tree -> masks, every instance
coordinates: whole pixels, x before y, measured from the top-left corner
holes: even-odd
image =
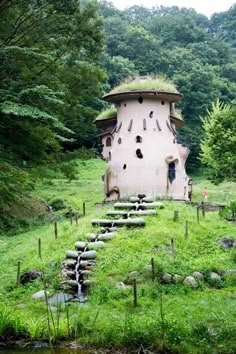
[[[209,167],[210,175],[213,180],[219,182],[225,179],[236,181],[236,177],[235,173],[236,169],[236,153],[235,155],[236,147],[236,108],[228,104],[223,104],[218,101],[212,105],[211,111],[208,111],[208,115],[203,120],[204,138],[201,144],[202,153],[201,156],[202,162]]]

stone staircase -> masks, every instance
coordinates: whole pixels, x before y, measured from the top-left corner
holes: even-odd
[[[157,209],[161,209],[164,208],[163,203],[159,202],[154,202],[151,198],[147,198],[140,194],[138,197],[131,197],[129,201],[125,202],[118,202],[114,204],[114,210],[110,210],[106,212],[107,219],[93,219],[91,222],[94,227],[98,225],[99,229],[94,233],[90,233],[86,235],[87,241],[79,241],[75,242],[75,250],[70,250],[66,252],[66,258],[63,263],[62,272],[63,281],[62,283],[64,291],[72,293],[77,300],[81,302],[85,301],[84,295],[88,287],[92,286],[92,281],[88,279],[93,272],[93,269],[96,264],[97,250],[104,247],[105,243],[115,238],[119,227],[145,227],[145,221],[143,216],[157,215]]]

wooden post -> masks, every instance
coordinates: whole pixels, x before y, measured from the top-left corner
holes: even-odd
[[[173,221],[177,221],[179,217],[179,211],[174,211],[174,216]]]
[[[70,223],[72,226],[73,222],[73,216],[71,214],[70,219]]]
[[[134,303],[134,307],[137,307],[137,283],[135,278],[133,281],[133,289]]]
[[[42,259],[41,250],[41,238],[39,238],[38,241],[38,254],[40,259]]]
[[[175,255],[175,249],[174,240],[175,239],[171,238],[171,250],[174,257]]]
[[[152,276],[152,281],[156,280],[155,279],[155,269],[154,260],[155,259],[151,258],[151,262]]]
[[[203,202],[202,205],[202,215],[205,219],[205,206]]]
[[[86,212],[86,206],[84,201],[83,203],[83,216],[85,216]]]
[[[186,219],[185,226],[185,239],[189,238],[188,237],[188,233],[189,235],[188,230],[188,222]]]
[[[21,265],[20,261],[18,261],[17,266],[17,279],[16,284],[18,288],[20,285],[20,271]]]
[[[58,233],[57,222],[55,221],[54,223],[54,227],[55,239],[59,238],[58,237]]]
[[[78,226],[78,214],[77,212],[75,216],[76,226]]]
[[[199,218],[199,206],[197,206],[197,219],[198,225],[200,223]]]

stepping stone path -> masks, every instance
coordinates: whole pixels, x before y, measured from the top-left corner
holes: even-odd
[[[163,203],[155,202],[151,198],[147,198],[143,195],[139,195],[138,197],[131,197],[129,202],[118,202],[114,204],[114,210],[107,212],[107,217],[112,217],[112,219],[108,218],[104,219],[93,219],[91,222],[93,226],[98,226],[101,228],[95,233],[91,233],[87,234],[87,242],[81,241],[75,242],[75,250],[70,250],[66,251],[66,258],[63,263],[62,273],[63,279],[62,286],[63,284],[64,291],[72,293],[81,302],[85,301],[84,292],[94,283],[88,279],[91,274],[96,263],[97,250],[104,247],[106,242],[112,240],[117,234],[118,228],[123,226],[130,227],[145,227],[145,220],[139,216],[153,215],[157,215],[157,209],[161,209],[164,208]]]

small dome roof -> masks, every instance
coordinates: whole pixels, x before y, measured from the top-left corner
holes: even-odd
[[[164,99],[171,102],[175,102],[180,100],[183,96],[178,91],[174,85],[165,79],[161,77],[149,76],[143,77],[137,77],[133,79],[129,79],[122,83],[107,94],[103,96],[103,99],[107,101],[116,103],[121,101],[129,97],[136,97],[141,95],[143,97],[157,97],[160,99]]]

